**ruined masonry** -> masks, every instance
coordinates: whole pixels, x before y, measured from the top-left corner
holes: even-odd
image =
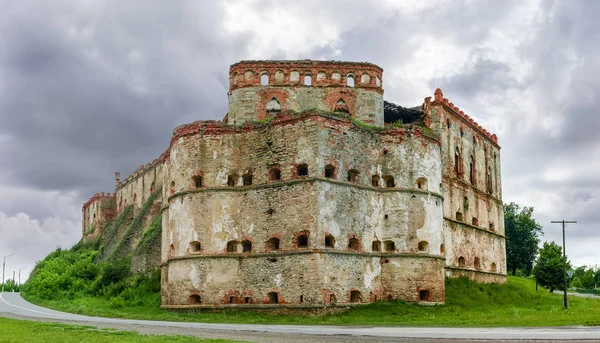
[[[506,278],[505,238],[501,196],[500,149],[496,135],[492,135],[437,91],[419,107],[407,108],[383,101],[382,68],[370,63],[301,60],[297,61],[242,61],[230,66],[229,110],[223,121],[198,121],[175,128],[169,148],[160,157],[121,181],[118,174],[115,194],[97,194],[83,206],[83,237],[88,240],[98,235],[106,221],[132,203],[137,212],[153,190],[162,187],[158,201],[163,215],[160,264],[163,308],[262,307],[304,307],[345,306],[398,299],[414,302],[442,303],[445,299],[444,278],[465,275],[479,282],[504,282]],[[101,205],[112,197],[115,207]]]

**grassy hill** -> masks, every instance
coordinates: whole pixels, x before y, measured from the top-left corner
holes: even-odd
[[[570,297],[570,309],[562,310],[562,297],[541,288],[536,293],[534,280],[509,276],[507,284],[478,284],[467,279],[446,279],[446,305],[426,307],[400,301],[374,303],[342,312],[318,315],[314,314],[289,314],[234,310],[209,313],[177,313],[160,310],[160,276],[158,272],[144,275],[131,274],[127,257],[114,262],[97,263],[98,248],[93,245],[77,245],[70,250],[58,250],[47,256],[45,260],[39,263],[23,290],[24,297],[34,303],[69,312],[99,316],[144,319],[183,321],[253,323],[280,323],[313,324],[422,326],[534,326],[573,325],[600,325],[600,300],[594,299]]]

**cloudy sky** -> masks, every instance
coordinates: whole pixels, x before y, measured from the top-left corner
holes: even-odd
[[[0,216],[0,256],[16,253],[7,261],[7,276],[12,277],[12,271],[24,267],[22,279],[38,261],[58,246],[68,248],[81,237],[81,204],[97,191],[114,192],[114,171],[129,175],[135,168],[154,159],[167,148],[173,127],[200,119],[220,119],[226,114],[228,65],[244,59],[327,59],[374,62],[384,69],[385,99],[406,106],[417,106],[440,85],[446,97],[498,137],[501,145],[503,201],[535,207],[535,217],[544,227],[544,240],[560,241],[561,228],[549,220],[576,220],[580,223],[568,227],[567,252],[574,265],[600,265],[600,210],[600,95],[600,29],[597,24],[600,1],[494,1],[438,0],[426,1],[358,0],[248,1],[0,1]]]

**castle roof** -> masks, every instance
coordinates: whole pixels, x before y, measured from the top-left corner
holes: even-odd
[[[390,102],[384,101],[384,123],[391,123],[399,121],[405,124],[417,122],[423,120],[425,116],[424,112],[419,107],[407,108]]]

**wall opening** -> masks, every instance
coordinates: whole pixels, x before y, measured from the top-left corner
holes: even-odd
[[[307,86],[311,86],[312,84],[312,76],[309,74],[308,74],[304,76],[304,85]]]
[[[422,301],[429,301],[430,297],[430,293],[429,290],[419,290],[419,300]]]
[[[381,177],[377,175],[373,175],[371,179],[371,183],[373,187],[379,187],[380,178]]]
[[[370,84],[371,79],[369,74],[363,73],[361,76],[361,80],[360,80],[362,84]]]
[[[395,187],[395,181],[393,176],[387,175],[383,177],[385,181],[386,188],[391,188]]]
[[[348,171],[347,180],[350,182],[358,183],[359,173],[357,170],[353,169],[352,169]]]
[[[458,260],[458,263],[460,267],[464,267],[466,263],[465,258],[462,256],[460,256]]]
[[[171,195],[175,193],[175,181],[172,181],[170,185],[170,191]]]
[[[279,297],[277,292],[269,292],[267,296],[269,305],[270,304],[278,304],[279,302]]]
[[[137,200],[137,193],[135,193],[133,199],[134,202],[138,201]]]
[[[490,222],[489,224],[489,228],[491,231],[495,231],[495,226],[494,222]]]
[[[354,75],[350,74],[348,74],[346,79],[346,83],[348,87],[353,87],[355,86],[355,82]]]
[[[497,272],[497,267],[495,262],[494,261],[491,265],[491,269],[493,272]]]
[[[475,184],[475,160],[474,156],[471,156],[471,158],[469,166],[469,179],[472,184]]]
[[[309,239],[308,238],[308,234],[299,234],[301,235],[297,236],[296,242],[297,248],[308,248]]]
[[[381,241],[377,240],[376,240],[372,242],[372,251],[379,252],[381,251]]]
[[[154,191],[155,187],[155,182],[153,181],[150,186],[150,192],[152,193]]]
[[[462,212],[456,212],[455,217],[457,221],[463,221],[463,216]]]
[[[246,253],[247,252],[251,252],[252,250],[252,242],[248,240],[243,240],[242,243],[242,251]]]
[[[325,247],[328,248],[334,248],[335,246],[335,239],[333,235],[326,235],[325,238]]]
[[[456,175],[461,175],[462,167],[462,161],[460,151],[458,147],[456,147],[455,151],[454,168]]]
[[[305,163],[297,166],[297,174],[299,177],[303,177],[308,176],[308,165]]]
[[[227,181],[227,186],[232,187],[234,187],[237,183],[238,175],[236,174],[231,174],[233,175],[229,175]]]
[[[196,294],[192,294],[194,295],[190,295],[189,300],[188,300],[190,304],[199,304],[201,303],[201,299],[200,295]]]
[[[451,123],[449,119],[446,119],[446,125],[448,129],[450,129]]]
[[[360,250],[360,242],[357,238],[353,237],[349,239],[348,244],[348,248],[351,250],[356,251]]]
[[[280,166],[274,166],[270,168],[269,173],[269,180],[272,181],[277,181],[281,180],[281,171],[279,167]]]
[[[335,178],[335,167],[329,164],[330,165],[325,166],[325,177],[328,178]]]
[[[247,173],[243,175],[242,176],[243,186],[248,186],[252,185],[253,181],[253,176],[251,173]]]
[[[443,243],[440,245],[440,252],[441,254],[445,253],[445,247]]]
[[[334,294],[330,294],[329,297],[329,303],[331,304],[335,304],[337,300],[335,295]]]
[[[334,107],[334,112],[342,112],[349,113],[349,109],[347,104],[344,100],[340,98],[335,104]]]
[[[171,244],[169,248],[168,255],[168,257],[172,257],[175,256],[175,248],[173,244]]]
[[[234,296],[230,296],[229,299],[229,304],[233,304],[235,302],[235,298]]]
[[[201,243],[197,241],[194,241],[190,243],[190,251],[193,252],[200,252],[201,250]]]
[[[248,304],[251,303],[251,297],[245,297],[244,299],[244,303]]]
[[[418,189],[427,190],[427,179],[425,177],[421,177],[417,179],[417,187]]]
[[[274,97],[267,103],[266,108],[266,112],[269,113],[276,113],[281,112],[282,107],[281,106],[280,102]]]
[[[269,75],[266,73],[262,73],[264,74],[261,74],[260,84],[264,86],[268,85],[269,83]]]
[[[232,240],[227,242],[227,252],[237,252],[238,242],[239,241]]]
[[[492,193],[493,189],[492,184],[492,180],[491,167],[488,167],[487,174],[487,189],[488,193]]]
[[[386,299],[388,303],[389,302],[392,302],[393,300],[393,299],[392,295],[387,295]]]
[[[300,294],[299,303],[303,303],[304,302],[304,298],[302,294],[301,296]]]
[[[481,263],[479,257],[475,257],[474,262],[474,268],[477,269],[481,269]]]
[[[425,253],[429,251],[429,245],[427,241],[420,241],[418,244],[418,251],[421,252],[425,252]]]
[[[273,237],[268,240],[267,241],[265,245],[267,251],[276,251],[280,249],[280,242],[279,238]]]
[[[198,176],[193,176],[192,178],[195,188],[199,188],[203,187],[203,180],[202,176],[196,175]]]
[[[384,247],[385,251],[395,251],[395,242],[391,240],[387,240],[383,242]]]
[[[472,220],[472,225],[477,226],[479,226],[478,218],[477,217],[473,217]]]
[[[354,303],[358,303],[361,302],[362,298],[360,291],[354,290],[350,292],[350,302]]]

